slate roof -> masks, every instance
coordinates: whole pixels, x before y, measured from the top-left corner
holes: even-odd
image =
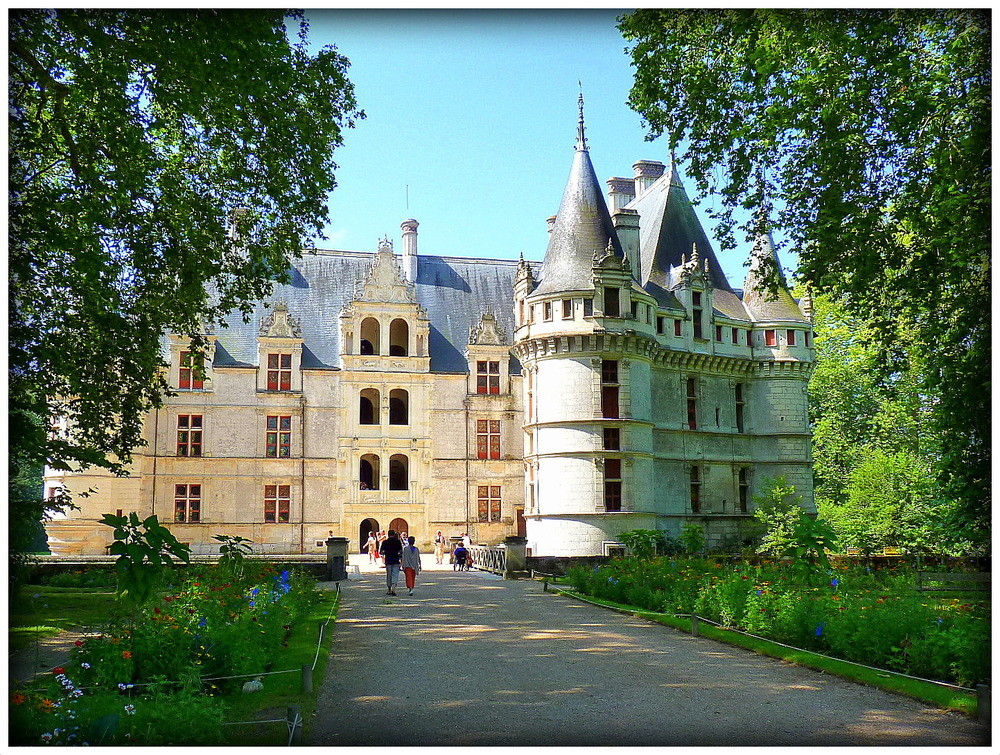
[[[418,303],[426,310],[430,323],[431,372],[466,373],[467,365],[464,353],[468,343],[470,327],[477,324],[482,313],[490,308],[510,343],[513,332],[513,283],[518,264],[517,260],[497,260],[419,255],[415,289]],[[300,322],[303,341],[302,368],[336,369],[341,367],[339,317],[344,306],[355,297],[355,284],[367,277],[373,253],[335,250],[308,254],[292,263],[290,284],[276,284],[268,303],[286,302],[291,316]],[[214,365],[218,367],[233,366],[256,366],[257,342],[261,319],[271,311],[258,302],[247,324],[238,313],[231,315],[226,328],[216,326],[217,345]],[[520,374],[520,364],[512,358],[511,367],[514,374]],[[535,273],[539,263],[530,263]]]
[[[549,294],[557,292],[593,289],[593,264],[595,253],[604,253],[610,241],[616,257],[625,258],[584,140],[580,139],[577,144],[574,160],[550,237],[544,260],[538,276],[538,284],[531,294]]]
[[[769,232],[758,238],[751,253],[749,270],[744,283],[743,303],[754,321],[787,321],[807,323],[808,321],[788,290],[774,246],[773,239]],[[775,270],[780,284],[775,292],[770,290],[765,282],[765,274],[769,269]]]

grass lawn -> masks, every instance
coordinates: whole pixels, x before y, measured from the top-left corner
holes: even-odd
[[[876,670],[846,661],[837,660],[808,651],[789,648],[774,642],[750,636],[699,622],[699,634],[707,638],[733,645],[864,684],[907,696],[948,709],[955,710],[974,717],[977,713],[976,694],[914,679],[886,670]],[[691,619],[641,609],[576,593],[567,585],[553,584],[553,589],[570,597],[685,631],[691,632]]]
[[[54,635],[63,630],[80,630],[96,626],[113,614],[117,605],[114,592],[105,588],[64,588],[33,585],[26,585],[10,604],[8,618],[10,650],[18,650],[29,646],[38,639]]]

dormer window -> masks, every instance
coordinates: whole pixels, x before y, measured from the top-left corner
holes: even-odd
[[[181,389],[204,389],[204,375],[203,368],[194,361],[193,352],[185,350],[180,352],[179,373],[179,380],[178,387]]]
[[[604,315],[607,317],[620,317],[620,303],[619,299],[620,289],[613,287],[604,287]]]
[[[269,353],[267,356],[267,390],[272,391],[291,391],[291,375],[292,355],[289,353]]]
[[[405,320],[397,318],[392,321],[390,325],[390,337],[389,356],[408,356],[409,326]]]
[[[499,361],[477,361],[477,394],[499,394],[500,374],[500,366]]]
[[[373,355],[380,354],[380,329],[378,321],[373,318],[366,318],[362,321],[360,335],[360,354],[365,355]]]
[[[702,305],[701,292],[696,291],[692,293],[693,314],[693,337],[699,339],[703,337],[702,332]]]

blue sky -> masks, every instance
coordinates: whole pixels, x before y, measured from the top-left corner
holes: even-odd
[[[633,76],[624,41],[615,27],[618,11],[488,11],[310,10],[310,40],[316,45],[334,44],[352,62],[348,74],[367,118],[345,134],[345,145],[336,152],[338,186],[330,197],[330,221],[322,248],[373,250],[383,234],[400,243],[400,223],[409,216],[419,221],[419,253],[511,259],[523,253],[527,260],[542,260],[547,240],[546,218],[556,212],[572,162],[577,116],[578,79],[583,82],[589,150],[599,179],[630,175],[636,159],[668,160],[667,138],[647,142],[640,117],[625,105]],[[733,286],[742,286],[748,248],[719,254],[720,261]],[[714,202],[710,197],[697,212],[711,237],[711,226],[704,208]]]

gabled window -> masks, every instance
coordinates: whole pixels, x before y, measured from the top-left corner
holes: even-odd
[[[501,486],[477,486],[478,520],[481,522],[501,522]]]
[[[264,485],[264,523],[288,523],[290,519],[290,485]]]
[[[182,522],[196,523],[200,522],[201,499],[201,484],[176,484],[174,500],[175,522]]]
[[[203,369],[193,361],[193,352],[185,350],[180,352],[179,386],[180,389],[204,389],[204,382]]]
[[[605,510],[611,512],[616,512],[621,511],[622,497],[621,459],[617,458],[606,458],[604,461],[604,502]]]
[[[291,390],[291,373],[292,355],[289,353],[269,353],[267,356],[267,390],[278,391],[287,391]]]
[[[604,287],[604,315],[608,317],[620,317],[620,289],[613,287]]]
[[[500,459],[500,420],[477,420],[476,432],[477,450],[477,459]]]
[[[477,394],[499,394],[500,374],[499,361],[477,361]]]
[[[280,416],[276,415],[266,417],[266,434],[265,455],[269,458],[286,458],[290,457],[291,435],[291,416]]]
[[[203,415],[179,415],[177,423],[177,456],[188,457],[202,457],[202,431]]]

